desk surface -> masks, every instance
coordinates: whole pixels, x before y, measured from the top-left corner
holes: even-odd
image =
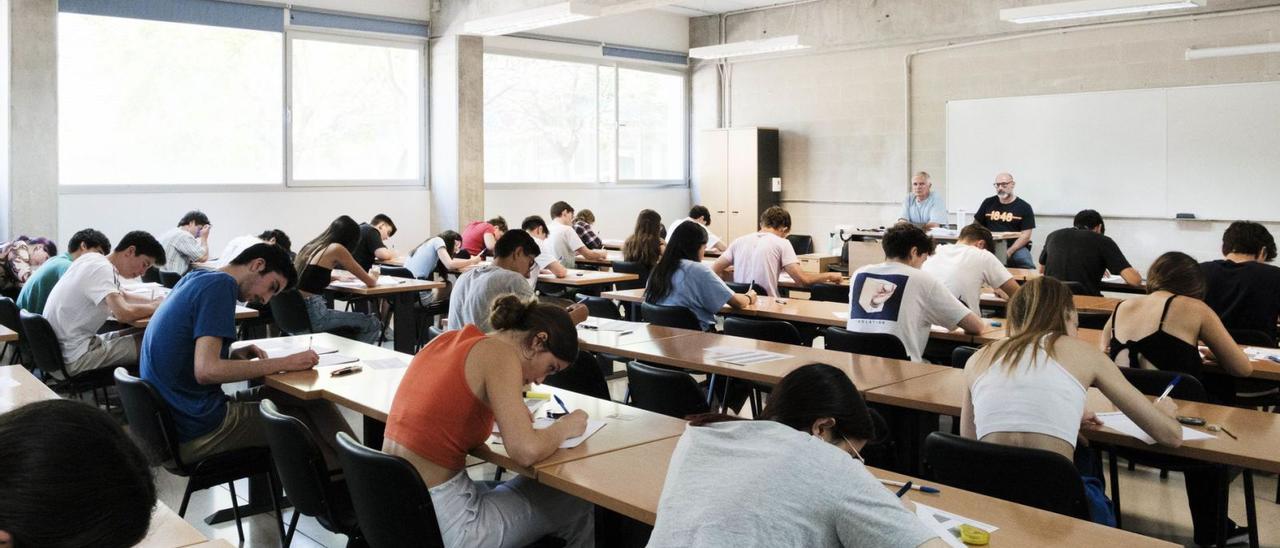
[[[180,517],[164,503],[158,501],[152,515],[151,526],[146,537],[134,548],[177,548],[195,545],[203,545],[208,539],[191,525]]]
[[[232,346],[236,348],[250,344],[261,344],[278,346],[288,342],[304,346],[313,340],[315,345],[336,348],[339,353],[363,360],[368,359],[398,358],[407,366],[412,356],[328,333],[319,333],[314,335],[306,335],[241,341]],[[323,397],[323,391],[332,383],[361,377],[372,372],[382,372],[368,367],[362,373],[336,378],[329,377],[329,373],[333,370],[350,364],[276,374],[265,378],[267,385],[300,399],[319,399]]]
[[[239,321],[242,320],[256,318],[260,315],[259,311],[248,307],[237,304],[235,308],[235,320]],[[148,317],[127,323],[134,327],[144,328],[149,324],[151,317]]]
[[[60,398],[49,387],[35,377],[21,365],[12,365],[8,366],[0,366],[0,413],[2,413],[29,403],[46,400]]]
[[[573,269],[568,269],[568,275],[562,279],[550,274],[541,274],[538,278],[538,283],[543,283],[568,286],[583,286],[600,285],[634,281],[639,279],[638,275],[629,273],[621,273],[606,271],[600,271]]]
[[[10,342],[19,340],[19,335],[14,331],[4,326],[0,326],[0,342]]]
[[[390,276],[379,276],[379,285],[371,288],[358,281],[354,282],[360,285],[346,285],[351,282],[331,283],[326,289],[330,291],[354,295],[369,296],[387,295],[408,292],[413,292],[443,288],[446,284],[440,281],[405,278]],[[394,284],[384,284],[383,279],[395,280]]]
[[[1074,295],[1072,298],[1077,310],[1081,312],[1090,312],[1111,314],[1122,300],[1117,298],[1080,295]],[[983,292],[981,296],[981,306],[986,307],[1002,308],[1007,306],[1007,301],[992,294]]]
[[[857,230],[843,232],[845,235],[858,236],[870,238],[883,238],[885,231],[884,229],[855,229]],[[1015,240],[1020,236],[1020,232],[992,232],[993,239],[1010,241]],[[934,240],[946,242],[953,242],[959,240],[958,230],[955,236],[931,235]]]

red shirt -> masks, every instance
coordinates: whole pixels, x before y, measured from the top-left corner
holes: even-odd
[[[464,229],[462,236],[462,248],[473,256],[479,255],[485,248],[484,234],[492,234],[496,237],[498,232],[495,226],[483,221],[475,221],[468,224]]]

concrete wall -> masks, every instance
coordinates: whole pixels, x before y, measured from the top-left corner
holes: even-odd
[[[8,112],[9,116],[9,188],[7,220],[9,234],[52,235],[56,227],[58,214],[57,116],[56,31],[56,2],[45,0],[11,0],[9,8],[10,64]]]
[[[935,174],[935,190],[945,191],[945,104],[947,100],[1240,82],[1280,80],[1280,56],[1270,55],[1197,61],[1181,60],[1185,48],[1280,41],[1280,11],[1156,19],[1134,24],[1108,26],[1086,23],[1041,34],[1045,25],[1023,28],[998,21],[996,11],[1013,3],[1001,0],[942,3],[920,0],[885,2],[831,0],[728,17],[725,31],[730,41],[797,32],[818,46],[802,54],[750,59],[728,64],[727,125],[770,126],[782,129],[783,197],[796,222],[795,232],[813,234],[820,243],[835,224],[877,226],[894,221],[908,187],[909,171],[923,169]],[[1136,267],[1143,269],[1160,253],[1177,247],[1201,259],[1216,258],[1224,223],[1109,219],[1108,233],[1114,236]],[[721,103],[715,64],[705,63],[694,68],[693,97],[694,129],[715,127]],[[690,35],[693,46],[718,43],[719,17],[694,19]],[[993,39],[1002,40],[984,45],[952,48],[915,55],[910,75],[911,97],[907,102],[906,54],[943,45]],[[1211,3],[1213,11],[1252,8],[1277,2],[1225,1]],[[1068,225],[1071,219],[1041,218],[1035,240],[1038,244],[1050,230]],[[907,143],[908,105],[910,109],[910,149]],[[1105,196],[1096,207],[1106,216]],[[962,204],[971,212],[978,204]]]

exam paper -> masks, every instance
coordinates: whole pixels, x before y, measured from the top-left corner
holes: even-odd
[[[1145,432],[1122,412],[1096,413],[1097,418],[1107,427],[1138,439],[1149,445],[1153,445],[1157,442]],[[1191,441],[1209,439],[1216,439],[1216,436],[1197,430],[1182,426],[1182,441]]]
[[[606,425],[606,421],[594,419],[588,419],[586,428],[583,434],[579,436],[567,439],[559,445],[559,448],[565,449],[577,447],[579,445]],[[539,417],[534,420],[533,425],[534,429],[544,429],[555,423],[555,420],[547,417]],[[502,444],[498,424],[494,422],[493,433],[489,440],[490,443]]]
[[[405,361],[399,358],[392,357],[392,358],[369,359],[361,360],[363,364],[375,370],[382,369],[398,369],[408,367],[409,364]]]
[[[323,354],[319,356],[319,361],[316,367],[331,366],[355,362],[359,360],[355,357],[349,356],[337,353],[331,353],[329,354]]]
[[[742,365],[750,365],[791,358],[789,355],[757,350],[748,350],[724,346],[716,346],[704,350],[713,360]]]
[[[308,343],[295,341],[290,342],[270,343],[251,343],[256,345],[267,354],[268,358],[276,358],[294,354],[308,350]],[[315,344],[309,349],[321,355],[338,352],[336,348],[319,344]],[[232,348],[236,349],[248,346],[248,344],[241,344]]]
[[[964,523],[991,533],[997,531],[998,527],[954,514],[913,501],[915,505],[917,518],[927,527],[941,538],[946,543],[954,548],[966,548],[965,544],[960,541],[960,526]]]
[[[606,331],[618,331],[623,332],[640,330],[648,325],[642,322],[633,322],[595,317],[589,317],[579,325],[585,328]]]

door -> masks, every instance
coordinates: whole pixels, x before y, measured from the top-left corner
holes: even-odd
[[[755,128],[728,130],[728,166],[727,203],[729,211],[728,238],[736,238],[756,231],[759,213],[758,208],[758,154],[757,132]]]
[[[698,133],[698,154],[697,177],[700,194],[697,205],[703,205],[709,209],[713,218],[712,227],[721,227],[720,230],[711,229],[718,234],[722,234],[728,225],[727,182],[728,148],[728,132],[723,130],[705,130]]]

